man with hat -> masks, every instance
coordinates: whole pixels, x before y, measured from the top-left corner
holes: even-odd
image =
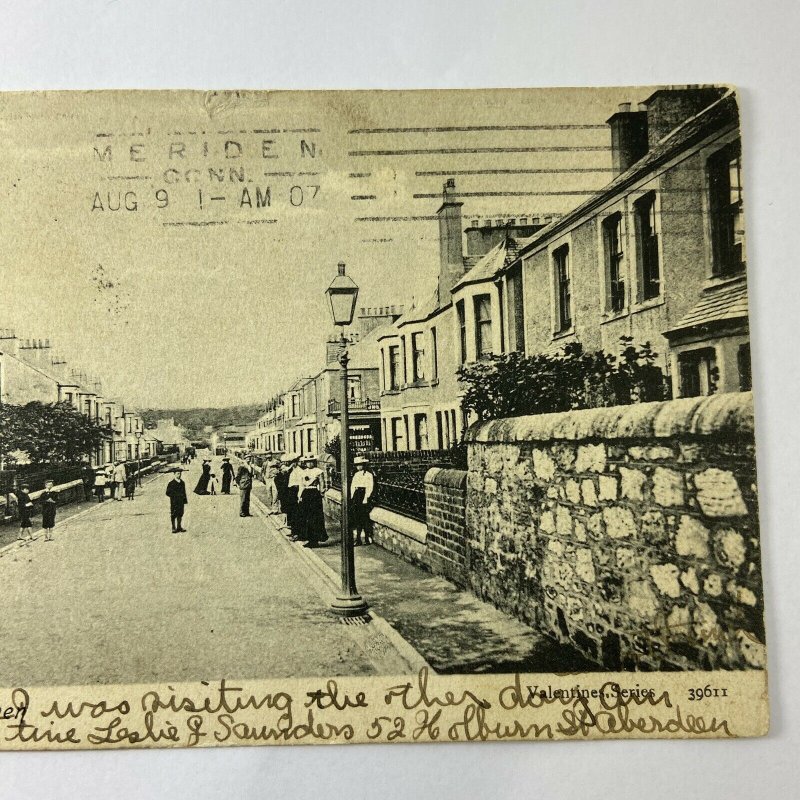
[[[371,500],[374,490],[374,477],[372,472],[367,468],[369,463],[367,457],[360,455],[354,458],[355,471],[350,484],[350,523],[352,530],[356,533],[355,545],[361,545],[363,532],[363,543],[369,545],[372,541],[372,529],[370,515],[372,505]]]
[[[231,494],[231,485],[234,475],[234,470],[228,457],[224,457],[222,461],[222,494]]]
[[[240,517],[247,517],[252,516],[250,513],[250,498],[253,480],[251,468],[246,462],[242,462],[236,476],[236,483],[240,491]]]
[[[182,520],[184,508],[188,501],[185,484],[182,479],[182,468],[178,467],[173,469],[174,476],[167,485],[166,494],[170,499],[170,513],[173,533],[185,532],[182,526]]]

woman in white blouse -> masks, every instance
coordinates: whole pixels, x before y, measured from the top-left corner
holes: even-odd
[[[372,528],[370,516],[372,505],[371,501],[374,491],[374,477],[372,472],[367,469],[368,459],[363,456],[356,456],[354,460],[355,471],[350,484],[350,524],[356,535],[355,545],[361,545],[363,532],[363,544],[372,544]]]

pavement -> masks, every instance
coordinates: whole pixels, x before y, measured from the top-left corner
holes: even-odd
[[[300,552],[260,516],[238,517],[238,495],[198,496],[191,493],[200,471],[197,460],[184,476],[190,501],[183,521],[187,533],[171,534],[165,487],[170,475],[158,475],[146,480],[133,501],[107,502],[74,509],[69,519],[60,508],[52,543],[41,538],[24,547],[15,542],[3,548],[0,560],[0,643],[0,686],[126,683],[352,675],[405,674],[419,668],[419,658],[387,625],[344,625],[328,612],[329,588]]]
[[[436,672],[447,674],[538,672],[558,673],[599,671],[600,667],[588,661],[571,647],[559,644],[448,581],[406,561],[376,545],[356,547],[356,577],[359,591],[369,604],[371,611],[387,624]],[[311,550],[304,550],[298,542],[289,546],[303,551],[310,563],[314,562],[331,584],[337,584],[340,567],[340,531],[327,530],[330,538],[325,545]],[[254,496],[262,501],[267,497],[263,484],[255,483]],[[276,530],[278,517],[270,516],[268,520]]]

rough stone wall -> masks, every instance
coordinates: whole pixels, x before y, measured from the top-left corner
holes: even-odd
[[[467,583],[466,574],[467,566],[466,505],[466,492],[467,474],[464,470],[433,468],[426,473],[425,482],[428,562],[432,571],[462,585]]]
[[[759,668],[765,666],[763,603],[755,473],[752,398],[748,392],[495,421],[470,431],[467,507],[467,560],[472,591],[562,641],[568,642],[610,669],[678,669]]]

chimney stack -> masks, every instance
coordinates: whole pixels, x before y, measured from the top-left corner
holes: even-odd
[[[683,87],[669,87],[657,90],[643,104],[646,109],[649,148],[653,147],[673,130],[687,120],[718,100],[727,90],[723,87],[695,86],[685,86]]]
[[[643,110],[631,111],[631,103],[621,103],[618,111],[607,120],[611,134],[612,168],[614,177],[624,172],[648,152],[648,117],[647,112]]]
[[[462,233],[462,214],[461,209],[463,204],[456,199],[455,179],[449,177],[443,185],[443,202],[437,213],[439,221],[440,256],[440,267],[438,287],[438,298],[440,306],[449,302],[451,289],[463,275],[465,271],[464,267]]]
[[[13,356],[17,356],[18,352],[19,342],[13,329],[0,329],[0,352],[7,353]]]

